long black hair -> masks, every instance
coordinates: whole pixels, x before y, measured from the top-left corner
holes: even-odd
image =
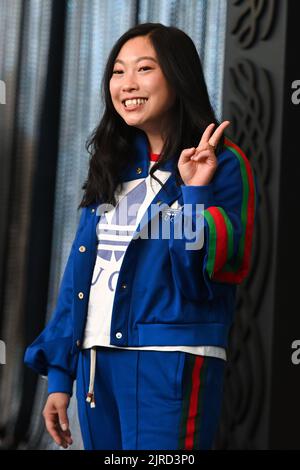
[[[143,23],[133,27],[123,34],[117,41],[109,54],[101,84],[101,92],[104,103],[104,111],[99,124],[93,131],[86,143],[86,149],[90,155],[88,175],[86,180],[82,187],[84,194],[78,208],[87,206],[91,203],[98,201],[102,203],[116,204],[114,193],[117,186],[120,182],[120,173],[132,160],[132,146],[134,137],[137,130],[134,126],[129,126],[116,111],[112,102],[109,85],[113,70],[115,60],[121,48],[129,39],[139,36],[147,36],[155,49],[162,72],[170,86],[175,90],[176,96],[166,137],[160,157],[150,170],[150,175],[159,182],[153,173],[159,168],[161,163],[171,159],[178,158],[183,149],[197,146],[204,130],[211,123],[216,123],[215,129],[220,124],[216,118],[210,102],[204,77],[201,61],[194,43],[188,35],[178,28],[157,23]],[[216,149],[216,154],[223,146],[225,140],[223,135]],[[183,184],[176,165],[176,184]]]

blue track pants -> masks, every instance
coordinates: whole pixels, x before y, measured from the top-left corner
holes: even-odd
[[[76,390],[79,421],[85,450],[137,450],[208,449],[212,448],[219,421],[222,401],[224,372],[226,363],[223,359],[177,351],[130,350],[105,347],[97,347],[94,390],[96,407],[92,409],[86,399],[90,374],[90,349],[80,350],[79,357]]]

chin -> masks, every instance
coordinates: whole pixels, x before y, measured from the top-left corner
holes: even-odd
[[[126,123],[127,124],[131,126],[142,126],[144,123],[142,119],[131,119],[131,120],[127,118],[128,119],[123,118]]]

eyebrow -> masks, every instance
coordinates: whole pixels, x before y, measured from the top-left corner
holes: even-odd
[[[142,56],[138,58],[135,61],[136,63],[142,60],[146,59],[151,60],[157,63],[156,59],[150,56]],[[119,62],[123,64],[126,63],[120,59],[116,59],[115,62]]]

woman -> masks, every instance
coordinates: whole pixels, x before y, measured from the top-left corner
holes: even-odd
[[[48,376],[48,397],[43,413],[47,429],[57,444],[67,447],[72,443],[67,411],[75,378],[80,425],[85,449],[212,449],[220,415],[228,333],[233,319],[236,287],[247,275],[251,250],[255,205],[255,189],[252,169],[242,150],[223,135],[230,122],[218,123],[210,104],[199,56],[191,39],[182,30],[148,22],[132,28],[117,41],[109,55],[103,79],[105,110],[99,125],[89,141],[88,149],[91,155],[89,170],[80,207],[83,211],[62,280],[56,308],[51,320],[41,334],[26,350],[25,362],[39,373]]]

